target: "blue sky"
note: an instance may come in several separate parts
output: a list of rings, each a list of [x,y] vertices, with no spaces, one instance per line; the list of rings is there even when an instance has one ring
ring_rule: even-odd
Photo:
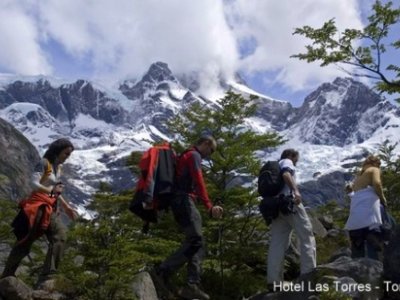
[[[305,96],[322,83],[344,75],[336,66],[321,68],[317,63],[309,64],[288,57],[293,54],[302,52],[308,42],[302,37],[292,35],[293,29],[304,25],[319,26],[334,17],[339,28],[361,28],[373,2],[369,0],[204,0],[146,0],[99,0],[93,1],[71,0],[0,0],[0,37],[3,42],[0,51],[0,73],[10,73],[20,75],[46,75],[69,79],[85,78],[111,85],[123,79],[140,77],[154,61],[165,61],[175,74],[196,72],[200,76],[202,90],[205,96],[215,89],[220,75],[231,80],[237,72],[245,79],[251,88],[277,99],[287,100],[297,107],[303,102]],[[394,64],[394,52],[387,56]]]

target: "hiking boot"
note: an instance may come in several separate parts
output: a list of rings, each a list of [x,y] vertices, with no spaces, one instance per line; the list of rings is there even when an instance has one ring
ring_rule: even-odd
[[[209,295],[202,291],[197,284],[189,283],[186,286],[180,290],[179,295],[181,297],[185,299],[189,299],[191,300],[193,299],[206,300],[210,299]]]
[[[149,271],[149,272],[159,297],[165,299],[174,299],[174,295],[170,288],[167,272],[163,271],[158,268],[154,268]]]

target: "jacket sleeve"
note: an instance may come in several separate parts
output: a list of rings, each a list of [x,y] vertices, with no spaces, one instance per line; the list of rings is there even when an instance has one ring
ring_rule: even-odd
[[[147,175],[145,179],[145,186],[144,193],[146,196],[145,202],[150,202],[153,200],[155,184],[156,177],[157,171],[158,155],[158,151],[159,150],[154,147],[150,149],[149,158],[150,159],[147,172]]]
[[[200,198],[205,206],[208,210],[212,208],[212,205],[207,192],[202,172],[201,165],[201,157],[199,153],[195,151],[191,151],[191,156],[189,157],[190,163],[190,174],[193,180],[193,181],[195,188],[196,195]]]

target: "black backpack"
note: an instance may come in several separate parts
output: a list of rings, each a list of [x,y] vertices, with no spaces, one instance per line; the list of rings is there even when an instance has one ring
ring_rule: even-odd
[[[282,173],[279,165],[279,161],[267,161],[263,166],[260,171],[258,179],[258,193],[263,197],[274,197],[278,195],[284,186],[284,181],[282,177]]]

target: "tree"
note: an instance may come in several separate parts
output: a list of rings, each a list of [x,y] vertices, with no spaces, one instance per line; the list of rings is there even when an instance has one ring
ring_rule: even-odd
[[[132,197],[132,192],[128,191],[120,194],[112,194],[107,191],[99,191],[87,207],[88,211],[96,213],[92,220],[79,219],[69,230],[68,239],[69,248],[63,261],[60,270],[63,275],[58,281],[59,290],[68,295],[69,299],[91,300],[96,299],[100,300],[135,299],[131,286],[136,273],[157,262],[161,261],[165,255],[178,245],[178,234],[171,230],[172,226],[164,229],[169,233],[159,233],[164,230],[155,230],[155,236],[149,236],[142,234],[140,230],[142,225],[141,221],[128,210],[129,201]]]
[[[282,142],[282,138],[274,133],[256,134],[246,126],[246,119],[254,114],[256,108],[253,98],[245,99],[237,94],[229,93],[217,102],[215,108],[194,104],[170,122],[169,128],[175,139],[174,147],[179,152],[199,138],[205,129],[218,140],[217,150],[212,159],[204,165],[204,172],[211,199],[222,202],[225,210],[224,221],[210,220],[204,223],[204,232],[210,254],[204,265],[205,269],[203,282],[213,299],[232,299],[242,295],[250,295],[265,287],[265,244],[260,243],[260,239],[265,239],[266,231],[262,218],[255,216],[258,201],[253,182],[260,168],[260,163],[255,151],[276,146]],[[163,260],[178,247],[182,237],[171,213],[163,214],[159,224],[151,227],[150,235],[141,234],[142,222],[127,209],[132,196],[131,192],[114,195],[106,188],[102,188],[93,198],[87,208],[97,214],[91,221],[80,220],[71,228],[69,236],[70,247],[61,269],[67,280],[59,284],[68,285],[61,291],[75,290],[68,295],[71,299],[132,299],[130,287],[134,274]],[[126,163],[133,173],[139,173],[137,166],[142,153],[132,152]],[[172,280],[177,286],[182,284],[186,270],[182,269]]]
[[[183,150],[183,146],[189,145],[195,141],[203,134],[211,134],[216,138],[218,145],[216,151],[208,162],[203,167],[209,194],[214,203],[221,203],[224,208],[224,217],[222,221],[207,220],[204,224],[204,228],[208,251],[210,254],[204,264],[204,284],[214,299],[231,299],[249,295],[264,287],[265,283],[265,245],[259,241],[266,238],[264,222],[257,212],[258,195],[255,191],[254,181],[260,169],[260,162],[255,154],[257,150],[275,147],[282,143],[282,138],[273,132],[261,134],[257,134],[246,125],[246,119],[254,115],[256,109],[255,98],[245,99],[240,95],[229,91],[225,97],[217,101],[215,107],[203,106],[199,103],[194,104],[170,122],[169,129],[174,135],[175,141],[175,148]]]
[[[369,22],[366,27],[361,30],[357,29],[345,29],[342,33],[338,34],[338,29],[333,18],[328,21],[320,28],[316,29],[309,26],[305,26],[295,29],[294,34],[302,35],[311,40],[313,45],[306,45],[307,52],[290,56],[309,62],[322,61],[321,66],[326,66],[330,64],[343,64],[355,67],[354,71],[345,71],[353,76],[362,77],[366,77],[376,81],[376,87],[379,91],[391,94],[400,93],[400,66],[391,64],[385,68],[382,64],[382,56],[386,51],[388,46],[398,50],[400,47],[400,39],[394,41],[387,45],[385,39],[394,25],[399,24],[400,16],[400,8],[392,8],[392,2],[390,1],[383,5],[381,1],[377,0],[372,7],[374,13],[367,18]]]
[[[384,188],[384,192],[389,206],[395,214],[395,217],[399,218],[400,216],[398,212],[400,208],[400,156],[396,156],[394,151],[398,143],[391,145],[389,141],[385,141],[381,146],[379,150],[379,158],[383,161],[384,165],[382,168],[382,180]]]

